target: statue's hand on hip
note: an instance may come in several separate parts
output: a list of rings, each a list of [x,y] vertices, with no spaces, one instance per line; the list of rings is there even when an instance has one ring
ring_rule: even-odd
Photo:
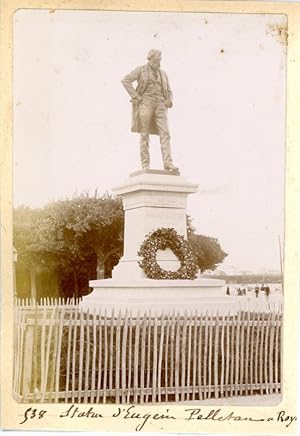
[[[142,97],[138,95],[134,97],[133,97],[131,101],[134,103],[138,104],[142,102]]]

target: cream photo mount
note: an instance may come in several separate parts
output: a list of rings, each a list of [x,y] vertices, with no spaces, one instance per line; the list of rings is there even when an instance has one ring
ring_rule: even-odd
[[[0,22],[1,26],[1,76],[2,102],[0,109],[2,128],[0,134],[1,144],[1,287],[2,291],[1,312],[1,423],[2,429],[32,430],[107,431],[130,432],[137,431],[209,433],[215,434],[216,432],[265,434],[296,433],[297,404],[298,400],[297,383],[299,333],[296,328],[298,321],[299,265],[299,202],[300,132],[298,126],[300,107],[300,29],[300,5],[292,2],[276,2],[152,1],[128,1],[125,8],[123,1],[72,0],[68,1],[1,0]],[[241,405],[232,400],[221,406],[207,405],[182,403],[125,405],[56,403],[19,403],[12,397],[13,342],[14,338],[13,245],[12,205],[13,201],[13,108],[15,103],[13,92],[13,63],[14,41],[13,25],[15,14],[22,10],[47,10],[52,13],[59,10],[81,11],[79,10],[121,12],[195,13],[226,14],[271,14],[286,15],[288,24],[287,57],[287,78],[285,170],[285,232],[284,255],[284,293],[282,367],[282,399],[279,404],[251,405]],[[194,185],[190,185],[190,192],[196,189]],[[171,201],[178,202],[176,197]],[[162,201],[159,197],[154,201]]]

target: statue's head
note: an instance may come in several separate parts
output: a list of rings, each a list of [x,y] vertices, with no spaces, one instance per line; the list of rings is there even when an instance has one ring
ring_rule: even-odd
[[[161,61],[161,51],[156,49],[151,49],[148,54],[147,58],[150,64],[153,69],[159,69]]]

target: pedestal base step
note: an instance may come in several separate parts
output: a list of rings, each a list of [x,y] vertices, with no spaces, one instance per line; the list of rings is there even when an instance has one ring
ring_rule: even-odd
[[[94,290],[88,295],[84,297],[80,305],[81,309],[85,311],[90,311],[102,309],[110,313],[113,309],[115,312],[129,310],[133,313],[149,311],[150,310],[159,313],[163,312],[165,313],[174,311],[181,313],[188,311],[216,309],[216,301],[221,299],[223,304],[227,302],[228,298],[225,294],[224,280],[207,279],[185,280],[158,280],[144,279],[132,281],[120,281],[111,279],[90,281],[90,285]]]

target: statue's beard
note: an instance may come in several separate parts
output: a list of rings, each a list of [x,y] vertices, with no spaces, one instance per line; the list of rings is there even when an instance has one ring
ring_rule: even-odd
[[[160,66],[161,65],[154,64],[150,64],[153,70],[156,72],[159,70]]]

